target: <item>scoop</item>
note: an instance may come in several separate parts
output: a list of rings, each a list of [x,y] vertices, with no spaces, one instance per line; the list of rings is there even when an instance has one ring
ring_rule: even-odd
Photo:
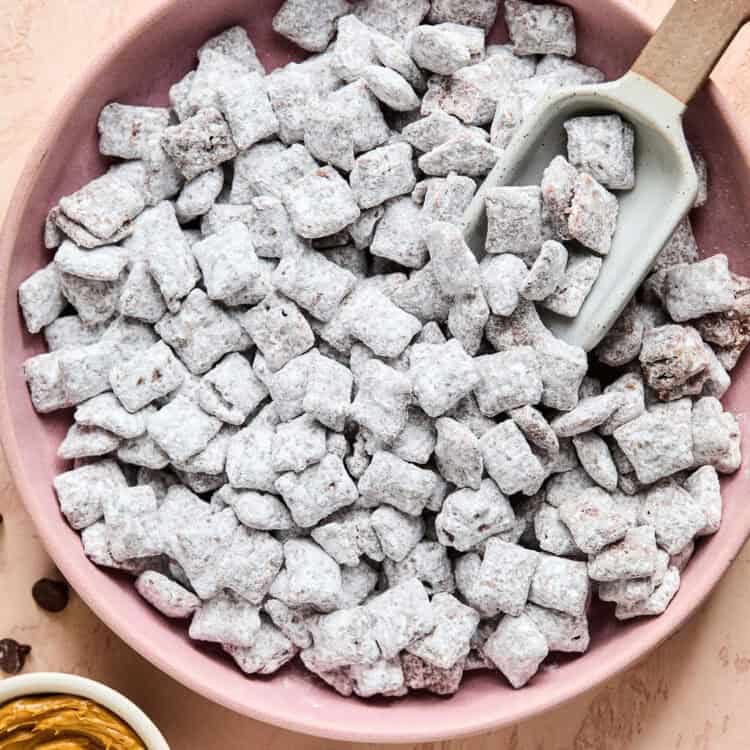
[[[548,311],[541,312],[545,323],[556,336],[587,351],[593,349],[607,333],[652,267],[657,256],[695,201],[698,182],[683,130],[682,117],[687,105],[708,77],[726,48],[750,15],[750,0],[677,0],[670,11],[629,72],[615,82],[566,88],[544,96],[521,126],[475,196],[466,213],[466,241],[475,253],[483,256],[486,233],[485,193],[494,187],[512,185],[540,185],[544,170],[555,156],[566,153],[563,124],[570,117],[617,112],[636,129],[636,184],[633,190],[619,193],[620,214],[610,253],[604,259],[601,272],[577,317],[569,319]]]

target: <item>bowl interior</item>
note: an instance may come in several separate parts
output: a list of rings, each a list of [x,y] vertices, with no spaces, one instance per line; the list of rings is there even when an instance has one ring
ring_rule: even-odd
[[[672,633],[705,597],[737,553],[750,531],[750,507],[743,496],[749,487],[745,469],[724,481],[725,515],[721,531],[701,545],[683,580],[683,586],[665,615],[640,622],[617,624],[608,610],[593,613],[591,650],[581,658],[561,660],[541,673],[522,691],[513,691],[498,675],[470,673],[459,693],[448,701],[427,695],[414,695],[402,700],[362,701],[342,698],[302,671],[291,667],[274,678],[245,678],[220,651],[199,647],[187,638],[185,626],[161,617],[139,598],[128,578],[96,568],[84,557],[78,537],[60,515],[50,480],[67,466],[56,457],[56,448],[69,423],[70,414],[37,416],[28,397],[20,366],[26,358],[44,350],[43,340],[26,334],[16,302],[16,288],[24,278],[51,260],[40,235],[46,212],[59,199],[102,172],[107,163],[97,153],[96,122],[99,111],[108,101],[166,105],[169,86],[193,66],[195,49],[211,35],[232,24],[245,25],[267,69],[304,55],[271,31],[271,19],[281,0],[224,0],[219,4],[195,0],[167,0],[102,60],[98,60],[68,96],[44,134],[16,192],[0,241],[3,293],[0,350],[2,354],[2,410],[0,426],[9,465],[27,507],[57,565],[87,603],[123,639],[155,665],[198,692],[238,712],[295,730],[345,740],[422,741],[478,732],[523,718],[578,694],[633,662]],[[750,218],[743,209],[750,197],[750,158],[719,94],[710,86],[691,106],[687,120],[688,137],[707,155],[712,181],[709,205],[693,215],[703,254],[726,253],[735,271],[750,275],[750,255],[743,252],[750,232]],[[649,35],[646,26],[619,0],[567,0],[576,9],[581,61],[601,67],[611,79],[626,71]],[[725,399],[726,407],[741,415],[750,408],[750,389],[745,388],[747,360],[735,370],[735,384]],[[508,39],[501,20],[491,34],[494,42]]]

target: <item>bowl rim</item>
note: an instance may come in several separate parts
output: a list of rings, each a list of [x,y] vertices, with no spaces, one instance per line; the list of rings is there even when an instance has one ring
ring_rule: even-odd
[[[127,723],[144,744],[147,750],[170,750],[168,743],[151,719],[134,703],[124,695],[102,683],[82,676],[56,672],[38,672],[8,677],[0,682],[0,707],[6,703],[20,698],[49,693],[73,695],[94,701],[110,711]]]
[[[176,664],[149,643],[148,638],[128,628],[126,619],[116,617],[100,599],[89,579],[57,552],[54,533],[42,514],[36,513],[30,498],[33,494],[26,478],[27,464],[22,458],[8,407],[11,397],[4,367],[0,369],[0,438],[11,477],[48,553],[81,598],[108,628],[158,669],[203,697],[245,716],[292,731],[340,741],[394,743],[420,743],[479,734],[525,720],[554,708],[618,675],[644,658],[680,628],[698,609],[739,554],[750,533],[750,529],[736,529],[719,552],[704,563],[690,600],[673,602],[667,612],[652,620],[646,633],[600,660],[581,678],[569,680],[563,687],[530,696],[527,704],[510,710],[499,700],[495,711],[478,716],[469,712],[458,712],[450,728],[437,733],[428,723],[408,726],[379,721],[367,728],[349,726],[340,728],[324,716],[298,718],[285,713],[283,701],[276,705],[259,701],[251,705],[195,678],[188,665]],[[156,0],[156,6],[118,36],[75,80],[57,104],[31,150],[12,195],[0,233],[0,281],[8,279],[12,253],[28,198],[44,165],[47,145],[54,141],[82,95],[132,40],[171,11],[182,0]],[[719,88],[710,79],[706,87],[716,111],[734,134],[744,161],[750,165],[750,139],[744,137],[737,117]],[[607,0],[645,33],[652,35],[657,26],[627,0]],[[0,309],[4,309],[10,289],[0,282]],[[0,325],[0,352],[5,351],[5,329]]]

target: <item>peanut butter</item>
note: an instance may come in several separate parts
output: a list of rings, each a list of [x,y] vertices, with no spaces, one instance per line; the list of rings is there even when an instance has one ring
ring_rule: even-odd
[[[93,701],[70,695],[42,695],[16,699],[0,706],[0,750],[145,750],[144,744],[127,724],[112,713]]]

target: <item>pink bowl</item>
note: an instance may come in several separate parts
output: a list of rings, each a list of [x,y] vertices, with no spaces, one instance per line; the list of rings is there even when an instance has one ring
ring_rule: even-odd
[[[109,100],[166,105],[168,87],[192,66],[195,49],[209,36],[234,23],[245,26],[269,69],[300,55],[298,51],[271,31],[270,20],[281,0],[222,0],[167,0],[93,64],[67,95],[42,135],[18,185],[0,239],[1,312],[0,433],[12,475],[45,544],[61,571],[98,616],[140,654],[188,687],[237,712],[293,730],[341,740],[389,742],[421,742],[481,732],[531,716],[563,702],[622,671],[672,634],[700,605],[738,553],[750,532],[750,505],[746,501],[748,477],[744,470],[724,481],[725,513],[721,530],[701,546],[684,576],[682,588],[666,613],[659,618],[618,625],[611,616],[592,618],[592,649],[581,658],[562,661],[538,675],[527,688],[514,692],[498,675],[469,673],[460,692],[448,700],[420,694],[401,700],[362,701],[343,698],[295,668],[269,679],[246,679],[223,654],[197,647],[187,638],[184,625],[170,623],[144,604],[126,578],[97,569],[85,558],[77,535],[68,527],[58,509],[50,480],[66,466],[56,456],[56,448],[71,418],[66,414],[43,417],[34,412],[21,374],[24,359],[43,350],[43,341],[25,332],[16,302],[16,287],[31,272],[50,261],[40,233],[48,207],[104,170],[105,162],[97,153],[96,122],[99,111]],[[706,252],[725,252],[738,272],[750,275],[750,255],[743,252],[750,234],[750,220],[744,208],[750,203],[750,154],[719,92],[710,85],[691,107],[687,126],[689,137],[706,152],[712,176],[710,207],[695,216],[698,239]],[[649,27],[621,0],[567,0],[576,10],[582,61],[603,68],[611,78],[626,71],[649,35]],[[748,359],[735,373],[738,381],[725,400],[727,408],[741,414],[750,409],[750,389],[743,387]],[[492,37],[503,41],[505,30],[500,22]]]

